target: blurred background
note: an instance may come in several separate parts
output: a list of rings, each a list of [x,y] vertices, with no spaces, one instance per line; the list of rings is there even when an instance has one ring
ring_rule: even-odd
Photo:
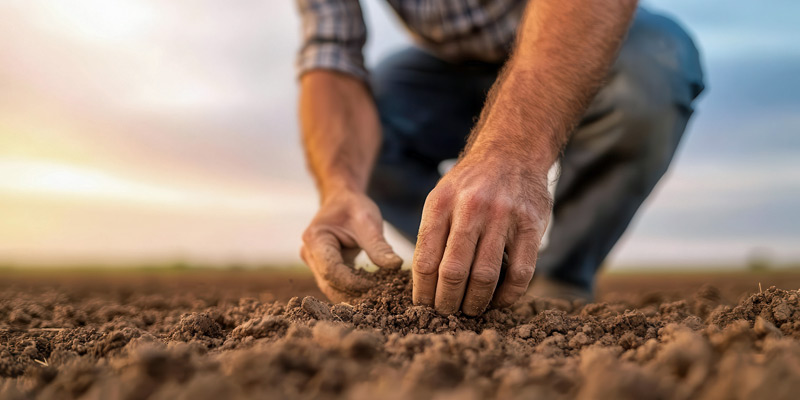
[[[315,211],[317,196],[302,157],[296,120],[296,83],[293,62],[300,32],[293,1],[246,0],[232,3],[207,0],[157,2],[153,0],[1,0],[0,11],[0,264],[21,266],[106,265],[185,263],[214,266],[298,265],[299,236]],[[708,88],[697,104],[697,111],[672,168],[641,211],[608,262],[612,269],[681,267],[742,268],[749,266],[787,267],[800,261],[800,40],[800,1],[650,0],[644,5],[677,17],[695,37],[704,58]],[[381,0],[364,0],[370,38],[366,52],[369,65],[409,42],[395,18]],[[410,260],[411,247],[393,236],[392,240]]]

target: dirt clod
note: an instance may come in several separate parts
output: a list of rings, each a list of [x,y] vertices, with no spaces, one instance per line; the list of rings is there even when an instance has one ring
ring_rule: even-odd
[[[331,318],[331,313],[330,309],[328,305],[323,303],[319,300],[311,296],[307,296],[302,300],[301,307],[305,311],[315,319],[320,320],[327,320]]]

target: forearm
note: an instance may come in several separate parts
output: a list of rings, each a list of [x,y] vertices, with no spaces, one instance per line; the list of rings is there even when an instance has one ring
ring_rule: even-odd
[[[489,149],[503,153],[503,157],[516,156],[532,159],[530,165],[546,171],[557,158],[569,135],[604,80],[622,42],[636,7],[636,0],[627,0],[600,2],[589,0],[564,2],[557,0],[536,0],[529,3],[519,30],[514,50],[500,78],[491,91],[479,122],[471,136],[467,148],[467,153],[479,153]]]
[[[314,177],[323,200],[332,194],[342,190],[364,192],[380,145],[380,127],[374,102],[364,82],[339,73],[323,70],[307,72],[301,79],[301,89],[299,110],[303,142],[309,167]]]

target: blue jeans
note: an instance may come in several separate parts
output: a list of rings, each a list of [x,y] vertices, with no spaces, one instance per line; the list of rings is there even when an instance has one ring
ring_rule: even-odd
[[[594,99],[566,147],[561,162],[561,175],[556,187],[549,243],[539,254],[535,276],[542,276],[591,291],[595,275],[603,261],[625,230],[639,207],[667,169],[693,111],[692,104],[704,87],[698,52],[691,39],[680,26],[669,18],[639,9],[605,86]],[[495,80],[502,65],[477,62],[447,63],[415,47],[391,55],[374,70],[372,83],[384,135],[383,146],[370,183],[370,195],[378,204],[385,219],[411,241],[415,242],[425,198],[441,177],[438,166],[444,160],[457,158]]]

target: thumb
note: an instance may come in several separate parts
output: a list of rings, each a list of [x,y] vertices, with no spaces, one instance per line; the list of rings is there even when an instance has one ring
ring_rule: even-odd
[[[381,231],[370,229],[362,233],[358,239],[359,244],[364,250],[372,262],[381,268],[394,270],[398,269],[402,266],[403,260],[393,250],[384,237]]]

